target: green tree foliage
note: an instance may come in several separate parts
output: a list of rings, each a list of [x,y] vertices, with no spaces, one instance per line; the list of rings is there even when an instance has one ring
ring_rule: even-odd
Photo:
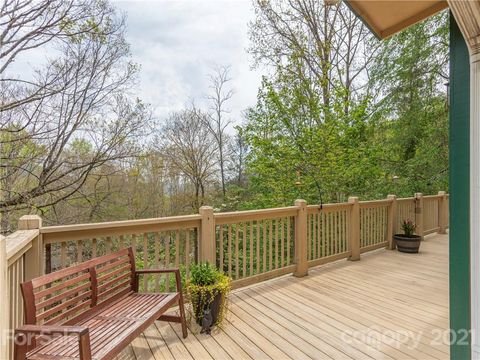
[[[383,120],[383,136],[381,140],[384,145],[386,158],[384,164],[389,175],[398,177],[397,184],[388,190],[401,194],[410,194],[415,191],[429,193],[448,188],[448,111],[446,91],[446,84],[448,80],[448,17],[445,12],[395,36],[385,43],[372,68],[371,86],[374,93],[379,94],[375,110]]]
[[[363,90],[355,92],[355,96],[344,96],[348,90],[333,77],[328,79],[336,85],[330,88],[328,107],[322,97],[321,85],[315,77],[308,77],[301,61],[293,56],[275,68],[274,76],[263,79],[256,106],[247,111],[246,137],[250,150],[247,160],[251,200],[244,204],[246,208],[289,205],[297,198],[304,198],[311,203],[337,201],[345,201],[348,195],[357,195],[363,198],[383,198],[389,193],[411,196],[416,191],[431,193],[448,188],[448,113],[444,83],[448,76],[446,69],[448,64],[447,17],[445,13],[413,27],[382,44],[377,55],[366,71]]]

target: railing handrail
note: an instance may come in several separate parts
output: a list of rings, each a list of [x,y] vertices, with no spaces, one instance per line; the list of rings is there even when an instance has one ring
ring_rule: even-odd
[[[359,204],[360,208],[376,207],[381,206],[387,206],[391,204],[393,200],[387,199],[384,199],[380,200],[375,200],[363,201],[359,201]]]
[[[48,243],[57,241],[78,240],[91,236],[105,236],[121,234],[139,234],[145,232],[164,230],[163,231],[178,229],[193,228],[199,227],[202,219],[201,214],[194,214],[192,215],[187,215],[167,217],[106,222],[81,224],[66,225],[42,227],[39,232],[42,234],[44,243]]]
[[[279,217],[294,216],[298,213],[299,207],[297,206],[291,206],[287,207],[283,207],[251,210],[228,212],[218,213],[214,213],[215,222],[219,225],[223,224],[227,224],[230,222],[246,221],[257,220]]]
[[[29,250],[32,246],[32,241],[39,236],[39,229],[34,229],[32,230],[19,230],[9,235],[5,238],[6,246],[6,255],[8,266],[9,266]]]
[[[415,199],[415,197],[406,197],[404,198],[399,198],[395,199],[398,201],[396,202],[409,201],[414,201]]]
[[[307,209],[308,213],[313,213],[321,211],[325,211],[325,212],[337,210],[344,210],[349,208],[353,205],[347,202],[343,202],[341,203],[331,203],[319,205],[307,205]]]
[[[443,197],[443,195],[438,195],[439,194],[435,195],[425,195],[424,194],[423,199],[437,199]]]

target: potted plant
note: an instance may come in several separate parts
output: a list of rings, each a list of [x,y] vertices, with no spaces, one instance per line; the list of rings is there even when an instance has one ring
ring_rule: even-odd
[[[421,240],[421,236],[414,234],[416,227],[415,223],[411,220],[403,220],[402,225],[402,229],[405,234],[396,234],[393,236],[397,247],[398,251],[408,253],[418,253],[420,245]]]
[[[202,327],[201,333],[205,333],[210,334],[211,327],[221,325],[227,311],[227,296],[231,289],[231,279],[218,270],[209,263],[201,263],[199,264],[193,264],[190,269],[190,278],[187,282],[186,287],[189,299],[192,305],[193,313],[196,323]]]

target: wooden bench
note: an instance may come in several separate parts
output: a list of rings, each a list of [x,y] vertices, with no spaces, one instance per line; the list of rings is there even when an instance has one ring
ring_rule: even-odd
[[[182,323],[183,338],[187,338],[187,331],[181,285],[180,273],[178,269],[154,269],[136,270],[132,247],[111,254],[93,259],[34,279],[21,284],[25,310],[25,325],[15,330],[15,359],[76,359],[85,360],[98,359],[112,359],[117,355],[132,341],[157,320]],[[175,273],[177,291],[173,293],[138,293],[139,275],[155,273]],[[180,315],[165,315],[166,310],[178,303]]]

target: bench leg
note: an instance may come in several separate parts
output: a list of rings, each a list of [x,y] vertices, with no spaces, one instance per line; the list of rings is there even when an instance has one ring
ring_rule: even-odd
[[[181,293],[180,292],[179,303],[179,307],[181,322],[182,328],[183,338],[187,338],[188,334],[187,326],[186,321],[185,311],[183,297]]]
[[[90,339],[88,332],[87,334],[79,336],[79,351],[80,359],[83,360],[91,360],[92,358],[91,356]]]
[[[14,359],[17,360],[25,360],[28,349],[27,339],[26,335],[20,334],[16,334],[14,338]]]

